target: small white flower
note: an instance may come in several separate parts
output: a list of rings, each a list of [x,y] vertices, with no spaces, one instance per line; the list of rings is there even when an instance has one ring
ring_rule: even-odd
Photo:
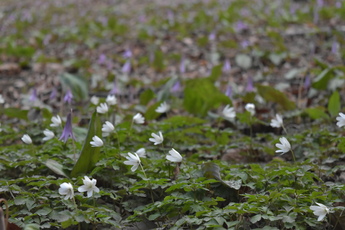
[[[109,136],[109,134],[115,130],[115,128],[113,124],[111,122],[107,121],[103,124],[102,129],[102,134],[104,137]]]
[[[54,138],[55,135],[54,132],[51,131],[47,129],[46,128],[43,132],[45,136],[43,139],[43,141],[47,141],[53,138]]]
[[[146,152],[145,148],[141,148],[139,149],[135,152],[138,156],[142,158],[146,158]]]
[[[84,185],[80,186],[78,189],[79,192],[87,192],[87,197],[92,197],[93,193],[93,192],[98,193],[100,191],[98,187],[96,187],[96,184],[97,180],[95,179],[90,180],[90,178],[86,176],[85,175],[83,181]]]
[[[98,113],[103,114],[107,113],[108,111],[108,107],[106,103],[101,103],[96,109]]]
[[[98,105],[99,103],[99,98],[96,96],[92,96],[90,100],[91,103],[95,105]]]
[[[283,126],[283,121],[282,116],[281,116],[278,114],[276,114],[276,118],[272,119],[270,124],[271,126],[272,127],[279,128]]]
[[[145,122],[145,118],[139,113],[138,113],[133,117],[133,121],[137,124],[143,124]]]
[[[158,113],[165,113],[169,111],[170,109],[170,105],[165,102],[161,103],[157,109],[155,111]]]
[[[133,154],[129,152],[128,155],[130,156],[126,156],[127,161],[124,161],[124,164],[128,165],[132,165],[131,171],[135,172],[138,167],[141,161],[140,162],[140,157],[135,153]]]
[[[339,127],[345,126],[345,114],[343,113],[339,113],[339,115],[336,119],[338,122],[335,124]]]
[[[30,136],[28,134],[24,134],[22,138],[20,139],[26,144],[32,144],[32,140]]]
[[[172,148],[169,152],[170,155],[167,155],[166,158],[168,160],[172,162],[173,162],[177,163],[182,162],[182,157],[179,152],[178,152],[174,149]]]
[[[94,140],[90,142],[91,146],[94,147],[99,147],[103,146],[103,141],[97,136],[95,136],[91,139]]]
[[[61,195],[65,195],[64,199],[66,200],[68,199],[72,199],[74,197],[74,193],[72,184],[71,183],[67,183],[65,182],[61,184],[59,190],[59,194]]]
[[[324,218],[329,212],[329,208],[322,204],[316,202],[316,204],[319,206],[310,206],[310,208],[313,212],[314,215],[318,216],[318,221],[322,221]]]
[[[61,126],[62,122],[60,116],[58,115],[55,116],[54,115],[51,119],[52,124],[49,125],[52,127],[57,127]]]
[[[277,143],[275,146],[278,148],[280,149],[275,151],[278,153],[279,153],[283,154],[289,152],[291,150],[291,146],[289,142],[285,137],[282,137],[279,139],[280,143]]]
[[[226,107],[224,108],[222,112],[224,117],[227,119],[231,120],[235,118],[236,117],[236,113],[234,108],[232,107],[229,106],[231,105],[226,105]]]
[[[4,104],[5,102],[5,101],[3,97],[1,93],[0,96],[0,104]]]
[[[154,133],[151,134],[152,138],[149,138],[149,141],[153,142],[155,146],[156,145],[160,144],[162,143],[164,139],[162,133],[159,131],[158,135]]]
[[[108,95],[106,99],[106,103],[109,105],[116,105],[117,104],[117,100],[115,96],[116,95]]]
[[[245,105],[245,109],[249,112],[250,112],[252,116],[255,114],[255,105],[251,103],[249,103]]]

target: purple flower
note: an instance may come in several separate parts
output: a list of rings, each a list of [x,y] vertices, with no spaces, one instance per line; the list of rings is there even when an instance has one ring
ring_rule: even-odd
[[[308,74],[305,78],[304,85],[302,86],[306,89],[308,89],[311,85],[311,80],[309,75]]]
[[[235,24],[235,30],[238,32],[240,32],[248,28],[248,26],[244,23],[241,21],[237,21]]]
[[[227,58],[225,61],[222,69],[224,73],[229,73],[231,69],[231,65],[229,60]]]
[[[104,64],[105,64],[107,59],[105,54],[100,54],[100,55],[97,62],[99,63],[97,64],[101,64],[99,65]]]
[[[245,48],[249,46],[251,44],[246,40],[245,40],[240,43],[243,49],[244,48]]]
[[[64,97],[64,102],[66,102],[70,104],[71,104],[73,97],[73,95],[70,89],[66,92],[66,93]]]
[[[213,33],[209,34],[208,38],[210,42],[211,41],[214,41],[216,39],[216,35],[215,32],[211,32]]]
[[[61,140],[66,143],[69,137],[70,137],[74,140],[76,140],[73,134],[72,128],[72,124],[71,117],[72,112],[70,112],[67,117],[67,120],[65,126],[63,130],[63,132],[59,139],[60,140]]]
[[[109,93],[109,95],[116,95],[118,93],[118,89],[116,83],[116,82],[114,79],[113,87]]]
[[[338,42],[334,41],[332,45],[331,53],[332,52],[334,54],[338,54],[339,45]]]
[[[37,90],[34,88],[31,93],[29,100],[32,101],[32,102],[37,100],[38,99],[37,96]]]
[[[248,79],[246,89],[247,92],[251,92],[254,91],[253,81],[252,77],[248,77]]]
[[[317,4],[318,8],[322,8],[324,5],[324,1],[322,0],[317,0]]]
[[[54,87],[51,92],[50,95],[50,99],[52,100],[56,98],[57,94],[57,89]]]
[[[131,65],[130,60],[127,60],[125,64],[123,65],[122,70],[123,73],[129,73],[131,70]]]
[[[182,57],[179,68],[181,74],[184,74],[186,72],[185,63],[185,59],[186,58]]]
[[[339,1],[337,1],[335,5],[337,9],[338,8],[341,8],[342,7],[342,3]]]
[[[232,93],[233,95],[232,90],[232,88],[230,84],[227,86],[227,88],[225,94],[227,96],[231,99],[232,99]]]
[[[178,79],[176,82],[172,87],[170,91],[173,93],[175,93],[180,92],[182,88],[181,85],[180,81]]]
[[[173,11],[169,10],[168,9],[167,16],[168,20],[170,25],[173,25],[175,20],[175,17]]]
[[[291,15],[295,15],[296,11],[296,5],[291,5],[290,8],[290,13]]]
[[[130,49],[128,49],[123,53],[123,57],[126,58],[131,58],[132,57],[132,53]]]
[[[141,23],[145,23],[146,21],[146,17],[143,13],[143,15],[140,15],[139,18],[139,22]]]

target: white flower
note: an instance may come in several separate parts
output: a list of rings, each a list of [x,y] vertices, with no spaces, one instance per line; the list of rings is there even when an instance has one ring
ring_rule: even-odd
[[[66,200],[68,199],[72,199],[74,195],[73,187],[71,183],[67,183],[65,182],[61,184],[59,190],[59,194],[61,195],[65,195],[64,199]]]
[[[235,118],[236,114],[236,113],[233,107],[230,107],[230,105],[226,105],[226,106],[223,110],[222,112],[224,117],[227,119],[231,120]]]
[[[154,133],[153,133],[150,135],[154,138],[149,138],[149,141],[153,142],[155,146],[156,145],[160,144],[162,143],[164,139],[162,133],[159,131],[158,135]]]
[[[4,104],[5,102],[5,101],[3,97],[1,93],[0,96],[0,104]]]
[[[275,146],[278,148],[280,149],[275,151],[278,153],[279,153],[283,154],[289,152],[291,150],[291,146],[289,142],[285,137],[282,137],[279,139],[280,143],[277,143]]]
[[[97,136],[95,136],[91,139],[94,140],[90,142],[91,146],[94,147],[99,147],[103,146],[103,141]]]
[[[250,112],[252,116],[255,114],[255,105],[251,103],[249,103],[245,105],[245,109],[249,112]]]
[[[91,103],[95,105],[98,105],[99,103],[99,98],[96,96],[92,96],[90,100]]]
[[[54,132],[51,131],[47,129],[46,128],[43,132],[45,136],[43,139],[43,141],[47,141],[53,138],[54,138],[55,135]]]
[[[116,95],[108,95],[106,99],[106,103],[109,105],[116,105],[117,104],[117,100],[115,96]]]
[[[55,115],[57,116],[53,116],[51,119],[52,124],[49,125],[52,127],[59,127],[62,123],[61,119],[59,115]]]
[[[343,113],[339,113],[339,115],[336,119],[338,122],[335,124],[339,127],[345,126],[345,114]]]
[[[281,116],[278,114],[276,114],[276,118],[272,119],[270,124],[272,127],[279,128],[283,126],[283,121],[282,116]]]
[[[103,123],[102,130],[103,133],[101,134],[106,137],[107,136],[112,132],[116,129],[115,128],[113,124],[111,122],[107,121],[106,121],[104,125]]]
[[[138,113],[133,117],[133,121],[137,124],[143,124],[145,122],[145,118],[139,113]]]
[[[135,172],[138,167],[141,161],[140,162],[140,157],[135,153],[133,154],[129,152],[128,155],[130,156],[126,156],[127,161],[124,161],[124,164],[128,165],[132,165],[131,171]]]
[[[165,102],[161,103],[157,109],[155,111],[158,113],[165,113],[169,111],[170,109],[170,105]]]
[[[90,180],[90,178],[86,176],[85,175],[83,181],[84,185],[80,186],[78,189],[79,192],[87,192],[87,197],[91,197],[93,194],[93,192],[98,193],[99,193],[100,189],[96,187],[96,184],[97,180],[95,179]]]
[[[316,204],[319,206],[310,206],[310,208],[313,212],[314,215],[318,216],[318,221],[322,221],[326,215],[327,214],[329,213],[329,209],[324,205],[316,202]]]
[[[106,103],[101,103],[96,109],[98,113],[104,114],[108,112],[108,107]]]
[[[141,148],[139,149],[135,152],[138,156],[142,158],[146,158],[146,152],[145,148]]]
[[[172,148],[169,152],[170,155],[167,155],[166,158],[168,160],[172,162],[173,162],[177,163],[182,162],[182,157],[179,152],[178,152],[174,149]]]
[[[32,144],[32,140],[30,136],[28,134],[24,134],[22,138],[20,139],[26,144]]]

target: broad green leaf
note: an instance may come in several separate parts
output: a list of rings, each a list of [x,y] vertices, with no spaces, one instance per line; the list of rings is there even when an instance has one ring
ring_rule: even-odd
[[[39,230],[40,228],[40,226],[36,224],[27,224],[26,226],[25,224],[24,230]]]
[[[269,86],[263,85],[256,85],[258,91],[261,96],[267,101],[269,101],[277,103],[285,110],[290,110],[295,109],[296,106],[294,102],[290,101],[285,94]]]
[[[156,112],[157,107],[162,103],[160,102],[158,102],[154,104],[149,107],[148,108],[144,115],[145,119],[150,120],[152,120],[158,118],[161,114]]]
[[[214,82],[221,76],[222,72],[222,65],[216,65],[218,66],[214,66],[212,69],[210,76],[208,78],[213,82]]]
[[[328,110],[332,117],[333,117],[337,116],[341,108],[340,97],[338,91],[334,91],[329,100],[328,105]]]
[[[95,111],[92,116],[89,126],[88,133],[85,140],[80,156],[71,173],[72,177],[92,171],[98,161],[100,157],[100,149],[102,148],[96,147],[92,147],[90,143],[91,142],[93,137],[96,136],[101,137],[102,135],[101,130],[102,126],[100,118],[97,113],[96,111]]]
[[[331,79],[335,76],[333,69],[334,68],[326,68],[328,69],[324,69],[314,80],[312,84],[312,87],[316,89],[323,90],[327,89],[328,84]]]
[[[161,72],[165,69],[164,59],[164,55],[162,51],[159,49],[157,49],[155,53],[155,55],[153,63],[153,67],[154,67],[156,71]]]
[[[63,73],[65,74],[60,75],[60,80],[65,89],[70,88],[75,99],[79,101],[88,99],[88,85],[87,80],[79,76],[74,75],[67,73]]]
[[[205,116],[209,110],[217,108],[222,104],[231,104],[231,100],[216,87],[214,85],[212,81],[208,78],[204,78],[200,79],[192,79],[187,81],[184,92],[184,98],[183,105],[186,110],[191,113],[195,115],[201,116]]]
[[[67,175],[66,170],[63,169],[63,165],[62,165],[54,160],[48,159],[45,163],[46,166],[54,172],[59,175],[64,176],[68,178],[68,173]]]
[[[28,120],[28,110],[25,110],[17,108],[7,108],[3,110],[5,115],[9,117],[10,118],[16,118],[24,120]]]
[[[153,99],[155,95],[154,92],[150,89],[148,89],[146,90],[140,94],[140,104],[142,105],[146,105]]]
[[[304,111],[309,115],[310,118],[317,120],[315,119],[327,118],[329,117],[325,111],[324,112],[325,108],[323,107],[315,107],[313,108],[308,108]]]
[[[250,218],[250,222],[253,223],[255,223],[261,220],[262,217],[261,214],[258,214]]]

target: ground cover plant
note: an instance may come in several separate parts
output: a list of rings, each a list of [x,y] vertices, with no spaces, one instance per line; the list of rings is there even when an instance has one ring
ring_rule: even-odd
[[[0,229],[275,229],[345,229],[345,146],[344,129],[345,125],[344,94],[345,90],[344,41],[345,4],[341,1],[240,1],[178,1],[168,2],[61,0],[5,1],[0,2],[0,115],[1,119],[0,134]]]

